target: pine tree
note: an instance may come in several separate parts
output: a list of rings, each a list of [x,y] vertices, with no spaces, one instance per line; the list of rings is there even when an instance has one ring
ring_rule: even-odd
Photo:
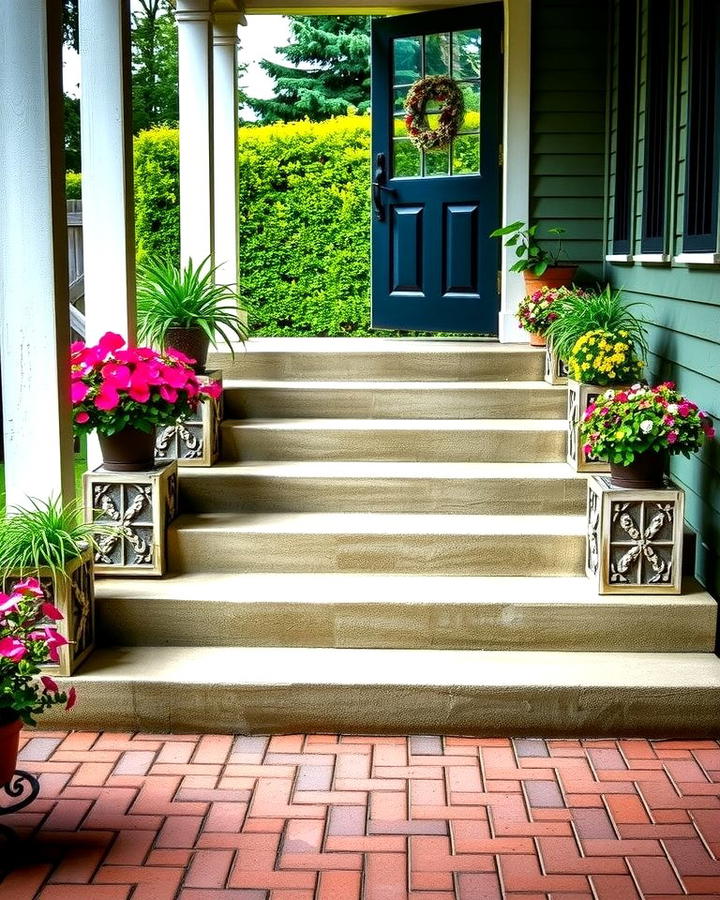
[[[291,65],[264,60],[260,64],[275,82],[276,91],[273,99],[248,99],[248,104],[264,122],[299,120],[305,118],[318,121],[337,115],[345,115],[351,106],[361,112],[368,110],[370,103],[370,16],[291,16],[291,33],[293,41],[289,46],[277,49]]]
[[[137,132],[159,124],[178,124],[178,63],[177,30],[173,14],[174,4],[168,0],[140,0],[132,16],[132,77],[133,99],[133,133]]]

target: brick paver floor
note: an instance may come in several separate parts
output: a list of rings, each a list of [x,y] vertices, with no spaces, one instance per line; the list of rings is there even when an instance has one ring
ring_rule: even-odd
[[[562,740],[294,735],[272,737],[186,736],[35,732],[25,734],[20,767],[40,775],[42,794],[28,810],[0,820],[15,827],[23,841],[11,851],[0,841],[7,873],[0,885],[1,900],[122,900],[210,900],[224,896],[233,900],[486,900],[492,898],[587,900],[670,900],[678,895],[720,898],[720,746],[716,741]]]

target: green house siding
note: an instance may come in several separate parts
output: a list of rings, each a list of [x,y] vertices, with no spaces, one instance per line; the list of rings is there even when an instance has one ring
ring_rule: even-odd
[[[535,0],[533,6],[531,128],[531,220],[540,223],[540,234],[555,225],[566,229],[566,247],[571,260],[581,265],[580,279],[592,282],[601,278],[604,249],[604,226],[605,174],[607,5],[597,0]]]
[[[720,421],[720,269],[713,267],[691,267],[675,264],[643,264],[637,261],[631,264],[606,263],[606,277],[614,286],[623,288],[630,300],[647,304],[642,313],[649,322],[650,356],[648,362],[649,377],[654,380],[670,379],[677,382],[680,389]],[[720,446],[716,440],[691,460],[674,457],[671,468],[674,480],[686,490],[686,519],[699,534],[698,575],[709,589],[720,595]],[[668,125],[670,145],[668,172],[668,255],[673,256],[681,252],[684,209],[683,194],[688,98],[688,69],[689,49],[688,28],[690,0],[678,0],[673,12],[674,61],[669,100],[670,115]],[[641,111],[637,121],[635,217],[634,254],[640,254],[640,229],[642,205],[643,116]],[[609,164],[608,228],[607,237],[611,235],[610,211],[614,208],[612,142]],[[643,63],[641,59],[639,78],[639,110],[643,108]],[[646,33],[647,0],[642,5],[642,35]],[[611,87],[610,109],[617,103],[616,89]]]

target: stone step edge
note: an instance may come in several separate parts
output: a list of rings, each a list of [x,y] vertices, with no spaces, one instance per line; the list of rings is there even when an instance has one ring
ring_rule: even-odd
[[[377,431],[412,431],[445,432],[457,430],[471,432],[496,431],[519,432],[535,431],[554,432],[567,432],[567,423],[565,419],[496,419],[488,418],[466,419],[358,418],[328,418],[298,417],[254,418],[225,418],[221,424],[222,428],[259,429],[296,431],[300,430]]]

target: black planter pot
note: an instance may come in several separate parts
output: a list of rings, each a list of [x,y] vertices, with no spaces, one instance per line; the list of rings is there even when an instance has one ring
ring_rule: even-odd
[[[209,345],[209,339],[206,333],[199,327],[185,328],[174,327],[167,330],[164,342],[165,347],[178,350],[195,361],[192,366],[196,373],[204,373],[206,368]]]
[[[152,429],[149,433],[143,432],[131,427],[127,427],[111,436],[98,434],[103,461],[103,467],[109,471],[121,472],[144,471],[154,468],[155,463],[154,458],[156,430]]]
[[[664,478],[667,466],[667,454],[650,450],[638,455],[632,463],[626,466],[615,463],[610,463],[611,483],[616,487],[640,490],[662,489],[665,485]]]

